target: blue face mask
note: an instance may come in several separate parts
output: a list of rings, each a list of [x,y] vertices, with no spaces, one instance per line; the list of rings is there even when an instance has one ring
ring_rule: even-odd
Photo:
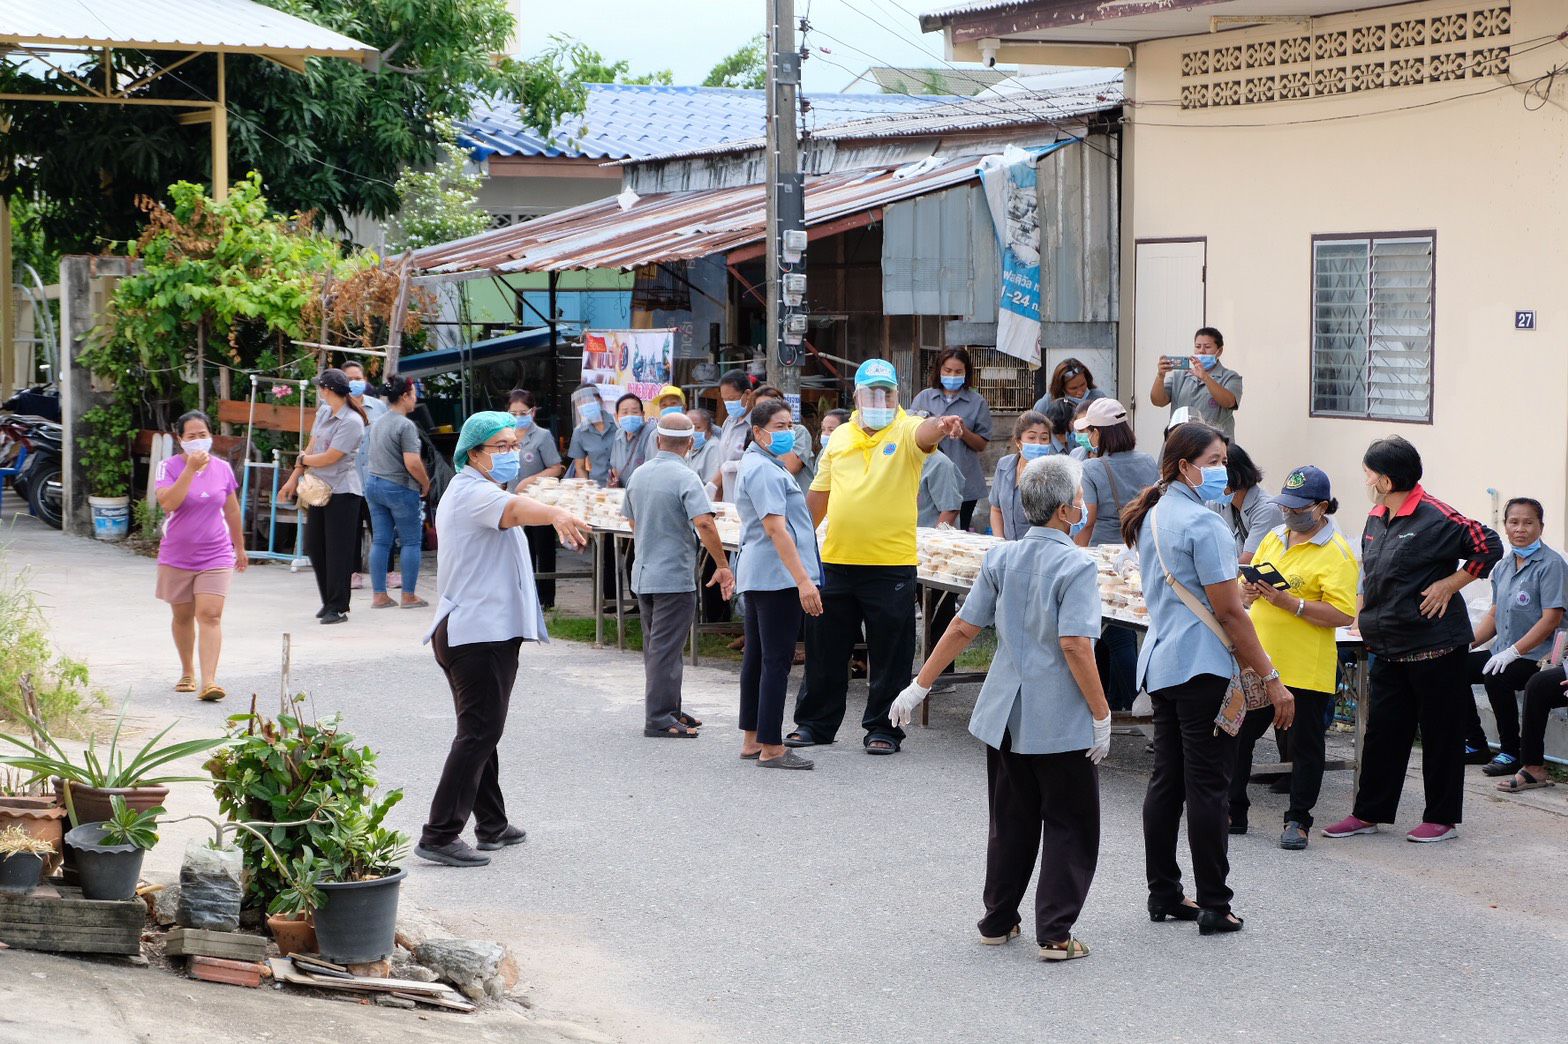
[[[1073,435],[1074,442],[1077,447],[1089,451],[1093,449],[1092,443],[1088,435],[1076,431]]]
[[[784,455],[793,451],[795,442],[795,431],[772,431],[770,435],[769,452],[776,457]]]
[[[1195,490],[1200,500],[1207,502],[1212,501],[1219,501],[1225,499],[1228,482],[1228,469],[1223,465],[1217,465],[1202,468],[1202,482]]]
[[[966,377],[962,376],[940,375],[940,382],[943,388],[948,391],[955,392],[963,388],[966,382]]]
[[[860,411],[862,422],[871,430],[880,430],[890,425],[896,417],[896,408],[864,408]]]
[[[362,379],[350,379],[349,386],[350,395],[354,397],[362,397],[367,389],[367,382]]]
[[[692,441],[692,453],[702,449],[706,441],[706,434],[701,431],[694,431]]]
[[[1026,460],[1033,460],[1044,456],[1051,455],[1054,451],[1054,447],[1048,443],[1024,443],[1020,445],[1020,454]]]
[[[516,479],[520,470],[519,452],[514,450],[507,452],[492,453],[489,476],[492,480],[504,485],[509,483]]]
[[[825,449],[828,445],[832,435],[832,431],[822,431],[819,437],[820,445]]]
[[[630,415],[620,419],[619,424],[623,431],[627,432],[634,435],[640,432],[644,425],[644,418],[639,415]]]
[[[534,422],[532,414],[523,414],[515,416],[515,427],[520,430],[531,428]]]
[[[579,411],[584,422],[588,424],[598,423],[602,418],[603,413],[601,404],[591,402],[580,404]]]
[[[724,406],[728,416],[732,418],[738,417],[742,415],[746,412],[744,404],[740,399],[734,400],[724,400]]]
[[[1197,356],[1202,366],[1206,370],[1213,370],[1218,363],[1218,356],[1205,354]]]
[[[660,416],[666,416],[672,414],[684,412],[683,408],[678,405],[663,408],[660,412]]]
[[[1069,536],[1075,536],[1084,528],[1087,518],[1086,508],[1079,504],[1079,511],[1080,517],[1077,522],[1070,524],[1069,531]]]
[[[1530,544],[1520,547],[1512,547],[1512,553],[1523,558],[1528,558],[1534,554],[1541,548],[1542,544],[1541,539],[1537,539]]]

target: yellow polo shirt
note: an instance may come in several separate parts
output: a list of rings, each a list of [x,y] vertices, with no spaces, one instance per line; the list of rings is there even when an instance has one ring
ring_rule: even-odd
[[[1286,528],[1280,525],[1265,536],[1252,560],[1253,567],[1269,562],[1290,582],[1290,596],[1310,602],[1323,601],[1351,617],[1355,615],[1359,565],[1349,544],[1332,521],[1309,540],[1287,549],[1284,542]],[[1252,606],[1249,613],[1262,645],[1287,686],[1333,694],[1336,687],[1337,649],[1334,629],[1322,627],[1294,615],[1296,601],[1284,610],[1260,598]]]
[[[892,424],[872,434],[861,428],[859,411],[835,430],[820,458],[810,490],[830,493],[826,518],[828,527],[820,558],[826,563],[846,565],[913,566],[918,564],[915,535],[920,478],[928,453],[916,444],[915,432],[924,421],[899,410]]]

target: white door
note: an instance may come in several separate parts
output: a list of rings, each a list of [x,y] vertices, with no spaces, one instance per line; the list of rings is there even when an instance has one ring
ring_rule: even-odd
[[[1140,448],[1160,445],[1169,409],[1152,407],[1148,399],[1160,355],[1190,355],[1194,332],[1205,324],[1206,240],[1137,242],[1134,296],[1134,332],[1133,387],[1125,392],[1140,403],[1135,415]]]

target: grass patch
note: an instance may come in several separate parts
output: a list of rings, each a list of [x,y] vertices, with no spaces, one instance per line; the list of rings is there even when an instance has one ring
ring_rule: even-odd
[[[988,670],[996,653],[996,639],[994,630],[988,628],[983,630],[971,645],[959,655],[955,664],[957,670],[964,671]]]
[[[552,639],[590,643],[594,641],[594,622],[593,617],[570,615],[553,610],[546,613],[547,631]],[[741,652],[727,648],[732,639],[729,635],[703,634],[698,637],[700,659],[740,663]],[[626,644],[629,651],[641,652],[643,648],[640,620],[631,616],[626,623]],[[614,641],[614,620],[610,618],[605,621],[604,632],[606,644]]]

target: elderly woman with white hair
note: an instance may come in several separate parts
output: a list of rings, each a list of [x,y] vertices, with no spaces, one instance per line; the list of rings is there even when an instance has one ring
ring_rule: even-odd
[[[1071,934],[1092,882],[1097,863],[1100,823],[1097,767],[1110,747],[1111,716],[1095,664],[1093,642],[1100,635],[1102,610],[1095,561],[1070,538],[1085,520],[1081,463],[1063,455],[1039,458],[1024,467],[1018,483],[1023,510],[1031,528],[1021,537],[988,550],[972,592],[910,686],[895,701],[891,714],[895,727],[909,722],[941,672],[987,627],[997,624],[997,650],[971,717],[970,732],[986,744],[990,819],[983,915],[978,926],[982,944],[1001,945],[1020,935],[1020,907],[1038,858],[1040,870],[1035,902],[1036,937],[1043,960],[1068,960],[1087,956],[1090,950]]]

